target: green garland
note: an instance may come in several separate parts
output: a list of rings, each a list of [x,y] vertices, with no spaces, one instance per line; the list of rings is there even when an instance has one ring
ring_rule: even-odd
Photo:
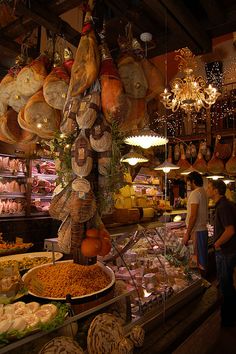
[[[65,185],[71,180],[72,176],[71,153],[71,148],[76,138],[77,134],[72,134],[68,136],[59,132],[57,134],[56,132],[54,139],[48,141],[46,140],[43,141],[43,144],[50,148],[50,149],[52,156],[55,160],[55,161],[59,160],[60,166],[60,167],[57,171],[58,178],[57,183],[61,183],[63,187]]]

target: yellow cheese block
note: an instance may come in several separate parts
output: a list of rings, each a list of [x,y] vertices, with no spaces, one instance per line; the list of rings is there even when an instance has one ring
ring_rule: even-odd
[[[147,207],[147,199],[144,197],[138,197],[137,196],[136,201],[138,207],[143,207],[143,208]]]
[[[123,187],[119,190],[121,195],[124,197],[130,197],[131,193],[130,191],[130,187],[131,186],[127,185]]]
[[[130,197],[126,197],[125,199],[124,197],[124,208],[129,209],[133,208],[132,207],[132,199]]]
[[[143,208],[143,218],[153,218],[155,214],[154,209],[152,208]]]

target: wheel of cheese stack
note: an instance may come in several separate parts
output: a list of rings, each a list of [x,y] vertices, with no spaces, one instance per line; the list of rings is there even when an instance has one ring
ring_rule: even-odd
[[[61,353],[66,354],[83,354],[84,352],[82,348],[80,346],[76,341],[69,337],[60,336],[62,337],[57,337],[48,342],[40,351],[39,354],[57,354]]]
[[[118,349],[119,347],[119,343],[124,339],[123,329],[116,317],[112,315],[107,313],[103,313],[96,316],[92,322],[89,328],[87,339],[87,349],[89,354],[104,354],[119,353]]]

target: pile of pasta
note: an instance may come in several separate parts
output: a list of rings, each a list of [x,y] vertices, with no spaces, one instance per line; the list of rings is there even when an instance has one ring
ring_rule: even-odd
[[[88,295],[103,289],[110,284],[111,280],[109,276],[102,269],[99,265],[85,266],[68,262],[62,262],[55,265],[47,265],[34,270],[30,279],[26,279],[28,288],[33,294],[49,298],[65,298],[68,293],[73,297]]]

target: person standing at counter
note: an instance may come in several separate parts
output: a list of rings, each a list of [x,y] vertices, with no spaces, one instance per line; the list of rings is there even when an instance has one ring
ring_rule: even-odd
[[[234,286],[233,275],[236,264],[236,206],[225,197],[226,189],[226,184],[221,180],[211,180],[208,184],[208,195],[215,203],[214,237],[214,243],[216,260],[217,274],[221,293],[223,297],[221,307],[221,322],[222,326],[229,326],[236,325],[236,291]]]
[[[187,210],[186,223],[187,229],[183,241],[185,245],[188,245],[189,240],[192,239],[194,246],[194,255],[196,256],[198,268],[202,276],[205,277],[206,273],[207,264],[208,258],[208,233],[207,229],[208,213],[208,199],[206,191],[203,187],[203,180],[201,174],[193,170],[187,177],[187,183],[189,183],[192,191],[188,197],[187,206]]]

